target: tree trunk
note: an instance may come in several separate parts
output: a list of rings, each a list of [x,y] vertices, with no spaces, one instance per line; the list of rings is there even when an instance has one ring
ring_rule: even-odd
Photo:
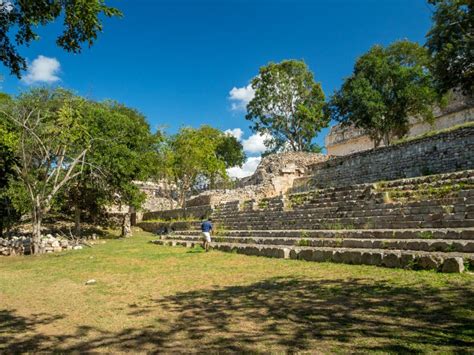
[[[42,214],[41,207],[37,206],[34,206],[32,210],[32,239],[31,248],[30,252],[33,254],[39,254],[42,252],[41,243],[41,232]]]
[[[127,238],[132,236],[131,221],[131,209],[129,206],[128,212],[124,214],[122,226],[121,237],[123,237]]]
[[[80,237],[81,235],[81,211],[78,205],[76,204],[74,208],[74,221],[75,219],[74,233],[76,237]]]

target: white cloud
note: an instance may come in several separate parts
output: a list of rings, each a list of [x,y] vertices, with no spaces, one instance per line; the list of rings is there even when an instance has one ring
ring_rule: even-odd
[[[232,100],[231,109],[235,111],[245,110],[248,103],[254,98],[255,92],[250,84],[240,88],[234,87],[229,93],[229,100]]]
[[[261,157],[249,157],[246,161],[242,166],[243,167],[234,167],[227,169],[228,175],[233,178],[237,178],[241,179],[241,178],[249,176],[253,174],[258,166],[261,160]]]
[[[234,137],[239,141],[240,141],[243,135],[243,133],[242,129],[238,128],[233,128],[235,129],[228,129],[223,132],[226,134]]]
[[[27,75],[23,79],[25,83],[29,84],[40,83],[40,82],[47,83],[51,83],[61,80],[57,75],[60,69],[60,65],[59,61],[55,58],[51,58],[40,55],[31,63],[28,69]]]
[[[257,133],[252,135],[247,139],[244,139],[242,142],[243,148],[245,152],[257,154],[257,153],[261,153],[267,150],[267,148],[264,143],[265,143],[265,141],[270,139],[270,135],[264,133],[264,134]]]
[[[0,12],[6,13],[10,13],[14,8],[13,4],[9,1],[0,0]]]

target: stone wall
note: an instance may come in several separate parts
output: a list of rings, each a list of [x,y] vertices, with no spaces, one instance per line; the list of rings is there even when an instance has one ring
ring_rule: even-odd
[[[341,186],[412,177],[463,170],[474,169],[474,127],[470,126],[424,138],[414,140],[392,146],[369,150],[339,157],[334,157],[325,162],[312,165],[310,176],[296,180],[292,190],[299,191],[320,187]]]
[[[0,238],[0,256],[21,255],[30,254],[31,250],[31,236],[13,236],[9,238]],[[59,236],[54,237],[53,235],[49,234],[48,235],[42,236],[40,242],[40,246],[46,254],[47,253],[60,252],[66,250],[73,249],[74,246],[66,238]]]
[[[474,100],[462,96],[458,94],[454,94],[452,101],[448,106],[442,109],[438,108],[434,108],[434,114],[436,118],[433,124],[426,123],[415,117],[410,117],[410,128],[407,137],[414,137],[432,131],[440,130],[469,122],[474,121]],[[325,143],[328,155],[333,155],[337,156],[346,155],[361,151],[372,149],[374,148],[374,142],[362,129],[358,129],[352,126],[344,126],[339,124],[332,127],[329,134],[326,136]]]
[[[176,209],[159,211],[149,212],[144,213],[142,219],[143,221],[152,220],[166,220],[189,219],[200,219],[208,217],[212,211],[212,207],[209,205],[204,205],[200,206],[187,207],[186,209],[180,208]]]
[[[329,158],[323,154],[303,152],[287,152],[285,153],[273,154],[263,158],[256,170],[251,176],[242,179],[237,183],[237,188],[233,189],[210,190],[193,197],[187,201],[187,206],[201,206],[206,205],[215,206],[232,201],[259,200],[285,194],[293,185],[294,180],[308,174],[308,166],[315,163],[326,161]]]

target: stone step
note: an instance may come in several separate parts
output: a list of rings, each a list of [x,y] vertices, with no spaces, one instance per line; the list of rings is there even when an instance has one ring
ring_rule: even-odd
[[[399,187],[403,186],[412,185],[416,186],[422,184],[429,184],[427,185],[436,184],[450,182],[454,182],[465,179],[470,179],[474,177],[474,170],[463,170],[461,171],[443,174],[437,174],[426,176],[422,176],[410,178],[392,180],[388,181],[382,181],[373,183],[369,183],[337,187],[332,187],[320,190],[344,191],[349,190],[355,186],[359,187],[368,186],[372,186],[375,184],[381,184],[388,187]],[[301,185],[297,190],[305,189]],[[305,179],[310,179],[310,176]]]
[[[371,216],[394,214],[401,214],[405,215],[412,214],[425,214],[442,213],[446,214],[462,212],[467,213],[474,214],[474,196],[467,198],[459,198],[447,200],[404,203],[397,202],[393,203],[377,203],[371,202],[349,201],[345,203],[331,204],[326,205],[309,203],[284,209],[251,210],[241,211],[235,210],[222,213],[218,211],[213,213],[214,218],[224,218],[252,216],[259,216],[263,214],[267,216],[278,216],[282,213],[286,215],[298,215],[302,213],[310,213],[325,216],[329,214],[334,215],[335,213],[344,214],[356,214]]]
[[[345,191],[333,192],[321,190],[315,190],[297,194],[290,194],[287,198],[287,204],[293,204],[298,205],[299,203],[306,204],[310,203],[319,204],[335,202],[362,201],[376,201],[383,202],[386,193],[393,194],[400,194],[401,196],[413,201],[422,200],[422,201],[443,199],[450,198],[455,198],[458,196],[471,196],[474,192],[474,179],[464,180],[454,182],[449,185],[439,183],[435,184],[408,185],[397,187],[398,186],[382,187],[366,187],[362,189],[356,189]],[[431,189],[440,189],[446,187],[452,188],[455,187],[452,191],[446,190],[445,195],[438,196],[434,193],[430,195]]]
[[[395,268],[437,270],[444,272],[463,272],[465,263],[474,267],[474,253],[447,253],[399,250],[339,248],[311,247],[299,247],[271,245],[220,243],[213,242],[211,248],[226,252],[235,252],[239,254],[311,261],[326,262],[381,266]],[[191,241],[169,240],[154,240],[153,243],[160,245],[193,247],[201,243]]]
[[[370,205],[358,204],[339,206],[330,206],[309,208],[309,205],[305,208],[281,210],[269,210],[237,211],[223,215],[213,214],[214,217],[230,218],[231,217],[252,217],[265,215],[266,216],[279,216],[283,215],[292,216],[306,215],[310,214],[323,216],[328,214],[333,215],[337,213],[343,214],[358,213],[369,216],[386,215],[394,214],[395,215],[401,214],[406,215],[432,214],[437,213],[449,214],[454,213],[474,213],[474,200],[472,201],[460,201],[456,203],[434,204],[426,205],[428,204],[413,206],[406,206],[399,204]]]
[[[242,220],[238,218],[232,220],[226,219],[225,220],[215,219],[215,223],[223,225],[227,229],[235,230],[246,229],[267,229],[271,230],[280,229],[311,229],[315,230],[320,229],[392,229],[437,228],[470,228],[474,227],[474,219],[461,219],[457,220],[443,216],[428,215],[418,219],[411,215],[403,217],[384,216],[370,217],[340,218],[325,218],[321,219],[309,217],[295,218],[288,218],[282,217],[277,219],[261,218],[250,220]]]
[[[398,239],[416,239],[431,240],[435,239],[448,240],[474,240],[474,228],[462,228],[458,229],[364,229],[319,230],[296,229],[282,230],[263,230],[259,229],[253,230],[226,230],[216,236],[241,237],[272,238],[319,238],[328,239],[335,238],[339,239],[343,238],[358,239],[383,239],[387,240]],[[184,230],[176,233],[185,236],[200,235],[200,230]]]
[[[474,240],[457,240],[435,239],[425,240],[427,239],[364,239],[342,238],[297,238],[293,237],[279,238],[265,237],[261,238],[257,237],[243,237],[215,236],[211,239],[216,242],[247,244],[290,246],[332,247],[371,249],[386,249],[401,250],[424,251],[455,252],[470,253],[474,253]],[[194,242],[202,240],[202,236],[198,234],[194,235],[184,235],[174,234],[168,238],[175,240],[186,241],[192,241]]]
[[[421,184],[432,185],[438,185],[442,183],[462,181],[469,180],[471,181],[474,177],[474,170],[464,170],[462,171],[444,174],[437,174],[428,176],[408,178],[381,182],[384,186],[388,187],[403,186],[417,186]]]

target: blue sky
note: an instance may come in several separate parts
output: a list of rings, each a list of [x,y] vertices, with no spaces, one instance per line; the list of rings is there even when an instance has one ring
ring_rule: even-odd
[[[245,87],[261,66],[271,61],[277,62],[286,59],[303,59],[314,73],[317,81],[321,82],[326,95],[330,95],[351,72],[355,59],[375,44],[388,44],[398,39],[407,39],[422,43],[431,23],[431,10],[425,0],[134,0],[108,0],[109,4],[120,8],[124,13],[123,19],[106,19],[104,31],[94,46],[79,55],[68,54],[56,47],[54,41],[60,30],[60,24],[53,24],[40,31],[41,39],[21,51],[31,63],[41,55],[47,58],[55,58],[57,62],[46,64],[46,69],[52,66],[57,80],[52,84],[72,89],[82,95],[99,100],[111,98],[138,109],[146,115],[152,127],[165,126],[170,133],[176,132],[180,126],[210,124],[223,130],[238,128],[243,130],[243,140],[248,139],[251,134],[244,110],[232,110],[240,102],[229,99],[231,89]],[[26,89],[29,85],[12,77],[4,67],[0,67],[0,73],[3,77],[2,90],[13,94]],[[36,66],[37,72],[30,73],[30,83],[47,79],[39,73],[45,68],[44,64]],[[316,140],[322,145],[326,130]],[[248,155],[259,155],[255,150]]]

